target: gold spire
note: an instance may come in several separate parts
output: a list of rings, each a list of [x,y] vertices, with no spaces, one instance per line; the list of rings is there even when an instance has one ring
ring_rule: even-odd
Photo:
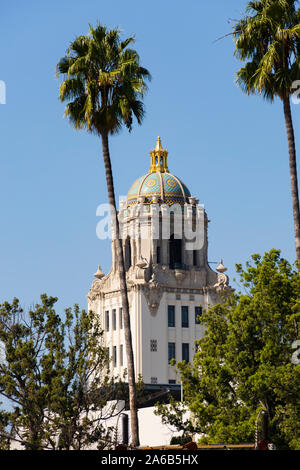
[[[151,164],[150,168],[149,173],[152,173],[157,171],[162,172],[167,172],[169,171],[167,165],[167,157],[168,153],[167,150],[163,149],[162,146],[160,137],[158,136],[155,149],[151,150],[150,152],[151,160]]]
[[[158,136],[156,144],[155,151],[159,151],[162,150],[161,140],[160,136]]]

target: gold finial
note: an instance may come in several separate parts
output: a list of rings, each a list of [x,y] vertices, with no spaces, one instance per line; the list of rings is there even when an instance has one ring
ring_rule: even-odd
[[[157,140],[155,150],[155,151],[159,151],[163,149],[162,148],[161,139],[159,135],[157,138]]]
[[[163,149],[161,141],[161,138],[158,136],[156,143],[156,147],[150,152],[151,160],[151,166],[149,172],[150,173],[158,171],[163,172],[167,172],[169,171],[167,165],[167,157],[168,153],[167,150]]]

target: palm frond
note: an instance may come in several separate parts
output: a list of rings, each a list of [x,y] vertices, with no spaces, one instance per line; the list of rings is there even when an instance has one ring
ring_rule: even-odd
[[[147,90],[146,81],[150,80],[151,76],[148,70],[140,65],[140,59],[138,54],[135,50],[127,47],[134,43],[134,36],[121,40],[119,28],[108,30],[105,26],[98,23],[94,28],[90,25],[89,36],[79,36],[71,43],[65,55],[57,65],[57,74],[66,77],[60,87],[60,99],[67,102],[66,109],[66,114],[76,129],[86,127],[90,132],[103,133],[101,132],[115,133],[119,132],[123,124],[131,131],[134,116],[140,125],[144,116],[144,109],[141,100]]]
[[[76,38],[70,45],[67,51],[67,55],[72,56],[78,57],[86,55],[88,50],[89,42],[90,42],[89,37],[81,35]]]
[[[87,124],[84,118],[84,107],[86,98],[85,95],[81,95],[81,96],[72,101],[69,102],[66,106],[65,113],[71,123],[74,125],[75,129],[82,129],[87,127]]]
[[[119,47],[119,51],[121,52],[125,50],[129,44],[131,44],[135,42],[135,36],[131,36],[133,37],[130,37],[126,39],[125,40],[120,42]]]
[[[61,58],[56,67],[56,74],[58,78],[59,76],[60,75],[67,75],[69,68],[73,63],[75,59],[73,57],[67,56],[65,56]]]
[[[145,114],[145,110],[143,102],[138,100],[134,100],[136,101],[131,102],[131,108],[134,115],[138,123],[141,124],[144,118]]]
[[[79,77],[75,78],[71,78],[64,81],[62,83],[60,87],[60,99],[62,102],[66,100],[70,100],[76,98],[77,98],[84,94],[85,90],[83,80]]]
[[[87,60],[86,56],[82,56],[73,60],[68,69],[67,74],[69,77],[72,76],[84,75],[87,71]]]
[[[276,95],[281,98],[289,93],[293,77],[298,74],[298,66],[294,64],[300,52],[300,12],[295,8],[296,0],[260,0],[248,2],[246,10],[247,15],[234,25],[233,32],[235,44],[235,55],[242,61],[248,61],[237,74],[236,79],[239,86],[247,93],[259,93],[267,99],[273,100]]]

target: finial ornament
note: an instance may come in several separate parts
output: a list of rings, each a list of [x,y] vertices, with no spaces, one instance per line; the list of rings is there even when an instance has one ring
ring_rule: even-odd
[[[228,270],[227,269],[223,264],[223,259],[221,259],[220,262],[219,266],[215,269],[220,273],[223,273]]]
[[[161,141],[161,138],[158,136],[156,143],[156,147],[150,152],[151,160],[151,164],[150,168],[149,173],[152,173],[157,171],[162,172],[168,172],[167,159],[168,154],[167,150],[163,149]]]
[[[159,135],[157,138],[157,140],[155,150],[155,151],[159,151],[163,149],[162,148],[161,139]]]
[[[227,269],[223,264],[223,260],[221,258],[219,266],[215,269],[218,271],[217,279],[217,283],[213,286],[216,287],[217,292],[222,291],[229,288],[229,277],[225,274],[224,274]]]
[[[94,273],[94,277],[97,277],[95,278],[100,279],[104,277],[105,275],[102,271],[102,270],[99,264],[98,267],[98,268],[95,274]]]
[[[136,264],[137,267],[141,268],[145,268],[148,264],[147,260],[141,255],[137,263]]]

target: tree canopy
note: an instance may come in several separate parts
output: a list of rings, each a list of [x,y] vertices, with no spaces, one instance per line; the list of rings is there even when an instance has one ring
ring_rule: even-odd
[[[299,275],[300,273],[300,214],[295,136],[290,101],[290,96],[299,85],[300,73],[300,9],[296,7],[298,0],[259,0],[248,2],[245,15],[234,25],[233,32],[235,44],[235,55],[244,62],[244,66],[239,70],[236,76],[236,81],[246,94],[259,94],[271,102],[278,96],[282,101],[288,142],[291,189],[294,227],[295,244]]]
[[[103,25],[98,24],[94,29],[91,25],[89,34],[78,36],[70,45],[65,56],[61,58],[57,65],[57,75],[61,75],[65,78],[60,87],[60,100],[67,103],[66,108],[66,115],[77,129],[85,128],[100,135],[118,132],[124,123],[131,131],[134,116],[140,124],[144,115],[144,107],[141,100],[147,88],[146,80],[151,78],[148,70],[141,66],[138,53],[129,47],[135,40],[133,36],[121,41],[120,32],[117,28],[109,30]]]
[[[80,450],[92,446],[100,448],[107,446],[112,436],[109,428],[104,423],[118,412],[113,405],[109,406],[108,401],[115,397],[113,391],[114,381],[109,375],[109,361],[106,349],[101,346],[102,338],[102,328],[97,318],[92,312],[80,311],[77,305],[66,310],[63,319],[58,315],[53,307],[58,299],[44,294],[41,298],[41,302],[25,313],[21,307],[18,299],[0,305],[0,336],[1,352],[0,375],[0,396],[4,397],[6,407],[0,412],[0,447],[5,449],[16,443],[28,450],[51,449],[67,450],[72,449]]]
[[[262,257],[256,254],[252,256],[252,263],[247,261],[245,269],[242,265],[237,265],[242,291],[236,292],[219,304],[203,313],[201,321],[205,328],[205,336],[197,341],[197,350],[192,363],[179,362],[176,366],[183,385],[184,403],[172,400],[170,406],[159,405],[156,412],[162,415],[163,421],[171,424],[186,434],[193,432],[201,434],[203,443],[217,444],[224,443],[232,444],[254,442],[255,422],[260,409],[269,413],[270,439],[279,449],[300,449],[300,361],[293,361],[295,341],[300,339],[299,329],[300,323],[300,280],[297,271],[280,255],[280,251],[273,249]],[[187,409],[191,412],[192,418],[186,414]]]
[[[140,125],[144,116],[144,106],[142,99],[147,88],[146,81],[151,78],[149,71],[140,65],[140,59],[138,54],[135,50],[127,47],[135,41],[133,36],[122,41],[120,32],[118,28],[108,30],[105,26],[98,23],[94,29],[90,24],[89,34],[85,36],[78,36],[70,45],[65,56],[61,58],[57,65],[57,76],[61,75],[64,79],[60,87],[60,100],[66,103],[65,113],[76,129],[85,129],[100,136],[102,141],[102,151],[105,169],[108,198],[111,210],[113,231],[115,237],[116,257],[118,265],[124,324],[130,404],[131,439],[134,446],[139,446],[139,439],[134,359],[130,326],[129,307],[124,259],[116,207],[116,202],[108,136],[119,132],[124,124],[131,132],[134,116]]]
[[[258,93],[272,101],[276,95],[282,99],[292,93],[292,83],[300,78],[300,10],[295,7],[297,0],[262,0],[248,2],[245,16],[234,25],[235,55],[241,60],[246,62],[245,66],[241,68],[237,74],[237,82],[246,93]]]

